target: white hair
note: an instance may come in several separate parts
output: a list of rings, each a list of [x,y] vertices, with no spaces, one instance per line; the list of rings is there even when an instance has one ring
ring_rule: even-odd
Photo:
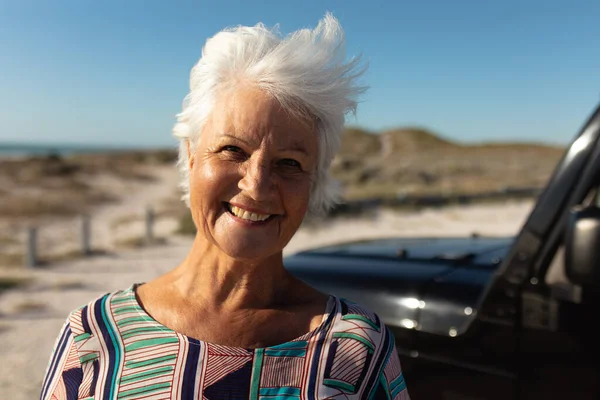
[[[367,89],[357,85],[356,80],[365,71],[365,67],[359,67],[359,57],[346,61],[345,38],[340,23],[328,12],[314,30],[301,29],[283,38],[278,35],[277,28],[270,30],[260,23],[252,27],[241,26],[224,30],[207,40],[200,59],[190,72],[190,92],[184,99],[182,112],[177,115],[177,122],[173,129],[174,136],[180,139],[179,158],[178,164],[181,174],[182,198],[189,207],[189,175],[188,142],[192,154],[203,126],[215,103],[217,97],[223,90],[232,89],[240,82],[249,82],[273,96],[288,112],[315,120],[319,146],[318,163],[311,190],[308,212],[314,215],[325,213],[340,200],[340,187],[331,177],[329,167],[339,148],[346,114],[356,112],[358,96]]]

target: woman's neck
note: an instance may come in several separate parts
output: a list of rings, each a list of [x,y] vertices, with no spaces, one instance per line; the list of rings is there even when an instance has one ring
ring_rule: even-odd
[[[262,259],[254,260],[236,260],[225,254],[213,244],[197,236],[188,257],[170,274],[175,288],[187,301],[207,307],[228,311],[232,311],[240,309],[254,309],[277,308],[284,306],[289,303],[294,294],[291,288],[298,281],[283,267],[282,254],[278,253]]]

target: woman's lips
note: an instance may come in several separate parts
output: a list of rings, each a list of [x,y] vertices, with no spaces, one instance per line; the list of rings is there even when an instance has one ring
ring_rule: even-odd
[[[229,213],[237,218],[248,222],[257,223],[265,222],[272,218],[275,214],[269,214],[263,211],[258,211],[250,209],[229,203],[224,203],[226,209]]]

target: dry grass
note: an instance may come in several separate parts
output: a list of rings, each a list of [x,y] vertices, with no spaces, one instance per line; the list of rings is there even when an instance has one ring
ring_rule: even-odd
[[[110,226],[112,230],[117,229],[122,226],[141,221],[143,220],[143,217],[139,215],[124,215],[111,221]]]
[[[43,254],[37,254],[37,264],[34,268],[38,269],[45,268],[58,263],[75,260],[87,256],[97,254],[102,254],[105,252],[100,249],[93,249],[92,254],[84,255],[80,249],[73,249],[55,253]],[[0,253],[0,269],[25,269],[25,257],[23,253]]]
[[[118,240],[114,243],[117,248],[125,248],[129,249],[134,248],[140,248],[145,247],[150,245],[153,246],[159,245],[163,245],[167,243],[167,239],[160,237],[156,237],[152,239],[151,243],[148,243],[145,237],[141,236],[137,236],[135,237],[131,237]]]
[[[184,203],[181,199],[181,194],[178,190],[177,192],[170,196],[163,199],[161,203],[157,207],[157,218],[168,217],[178,217],[185,213],[189,213],[189,209]]]
[[[345,186],[345,199],[350,200],[378,197],[386,197],[409,194],[433,195],[474,194],[500,190],[506,187],[543,187],[565,149],[535,144],[499,143],[468,145],[451,142],[422,129],[401,129],[390,131],[377,135],[354,129],[347,138],[352,144],[343,145],[332,166],[332,174]]]
[[[87,212],[96,205],[116,200],[115,196],[100,189],[94,182],[105,177],[111,177],[123,181],[151,181],[155,179],[148,167],[155,165],[162,165],[175,162],[176,152],[172,150],[150,150],[99,154],[84,154],[65,157],[59,156],[48,156],[19,159],[0,159],[0,181],[2,201],[0,201],[0,217],[13,218],[74,215]]]
[[[74,249],[70,250],[67,250],[63,252],[51,254],[41,257],[41,262],[44,264],[48,264],[57,263],[74,260],[83,257],[84,255],[82,251],[78,249]]]
[[[15,304],[12,309],[12,312],[16,314],[22,314],[39,313],[47,310],[47,305],[43,303],[29,300]]]
[[[26,217],[34,218],[48,216],[71,216],[85,213],[89,211],[92,205],[104,203],[114,200],[114,198],[105,194],[89,192],[74,192],[56,191],[54,192],[48,192],[43,195],[24,194],[15,194],[9,199],[0,203],[0,216],[3,216],[15,218]]]
[[[59,291],[76,290],[80,289],[84,289],[86,288],[86,284],[80,281],[76,280],[61,280],[54,282],[49,286],[52,290]]]
[[[8,236],[0,235],[0,246],[7,245],[15,245],[20,243],[20,240],[16,238],[13,236]]]
[[[0,276],[0,293],[6,290],[12,289],[18,287],[22,287],[30,283],[31,283],[31,278],[27,277],[17,276],[12,276]]]
[[[174,217],[176,218],[185,213],[189,213],[189,209],[185,205],[179,198],[178,193],[177,196],[172,196],[162,199],[154,208],[154,216],[155,220],[163,218],[170,218]],[[145,214],[140,213],[135,215],[124,215],[111,221],[110,226],[113,230],[117,229],[121,227],[135,223],[145,222]]]
[[[20,267],[24,265],[25,261],[24,254],[22,253],[0,253],[0,268],[9,268]]]

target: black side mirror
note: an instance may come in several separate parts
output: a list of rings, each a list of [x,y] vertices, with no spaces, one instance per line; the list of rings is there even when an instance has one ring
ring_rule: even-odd
[[[572,210],[569,218],[566,235],[565,246],[565,271],[567,276],[571,282],[577,285],[584,286],[600,287],[600,208],[595,206],[588,206],[590,207],[576,209]]]

